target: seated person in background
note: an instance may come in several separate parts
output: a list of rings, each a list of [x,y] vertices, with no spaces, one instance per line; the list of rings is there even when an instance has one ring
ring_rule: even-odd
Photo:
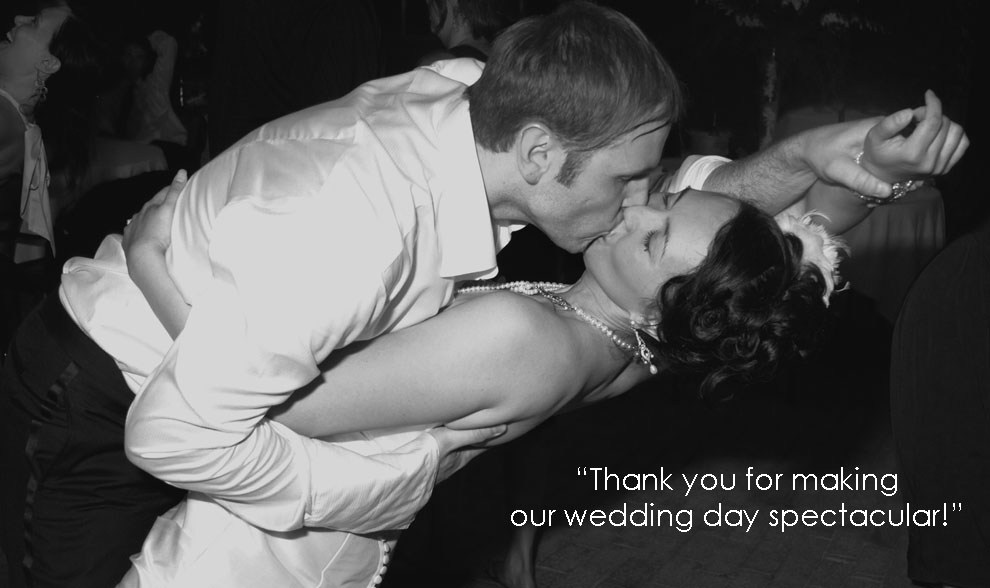
[[[125,124],[125,137],[145,143],[163,142],[179,146],[186,146],[188,133],[173,108],[171,89],[178,49],[176,39],[159,29],[148,35],[145,43],[128,45],[125,49],[125,59],[131,72],[145,70],[144,74],[134,78],[133,97]]]
[[[459,57],[471,57],[485,62],[491,50],[491,44],[496,34],[519,18],[519,3],[512,0],[427,0],[430,30],[442,43],[444,50],[431,52],[420,59],[419,64],[425,65],[438,60]]]
[[[177,41],[164,31],[156,30],[149,35],[137,34],[127,34],[118,42],[119,52],[106,87],[101,95],[100,132],[106,136],[148,143],[163,141],[180,146],[186,145],[188,133],[173,108],[170,92],[178,49]]]
[[[184,151],[188,141],[188,133],[174,108],[171,91],[178,46],[175,39],[164,31],[157,30],[148,35],[141,33],[127,33],[118,42],[117,56],[100,97],[100,133],[106,139],[103,144],[107,153],[113,152],[112,145],[127,151],[139,151],[140,147],[129,142],[155,146],[168,161],[169,169],[178,170],[196,162]],[[121,179],[123,172],[109,179]]]

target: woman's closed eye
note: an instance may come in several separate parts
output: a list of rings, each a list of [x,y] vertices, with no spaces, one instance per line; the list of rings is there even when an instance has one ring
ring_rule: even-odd
[[[649,253],[650,247],[652,240],[656,237],[660,230],[650,230],[646,235],[643,241],[643,247],[645,252]]]
[[[648,231],[643,241],[644,252],[648,253],[651,259],[662,259],[665,253],[669,236],[669,221],[665,221],[661,227]],[[654,255],[658,241],[660,242],[659,251]]]

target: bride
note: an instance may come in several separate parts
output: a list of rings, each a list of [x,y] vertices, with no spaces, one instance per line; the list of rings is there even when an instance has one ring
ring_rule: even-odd
[[[522,282],[465,286],[448,310],[422,323],[345,349],[323,364],[323,376],[273,413],[273,419],[305,435],[341,442],[355,451],[382,451],[402,445],[402,427],[419,429],[443,423],[452,428],[474,428],[509,423],[498,444],[517,437],[555,413],[618,395],[663,369],[704,373],[706,390],[729,377],[753,378],[813,344],[826,316],[826,307],[836,281],[837,243],[809,215],[774,218],[750,205],[719,194],[689,190],[676,193],[653,192],[648,206],[626,208],[623,223],[586,249],[586,273],[573,285]],[[330,576],[341,585],[368,584],[385,570],[394,535],[361,536],[317,528],[278,534],[253,528],[202,495],[194,494],[158,521],[121,586],[316,585]],[[129,225],[124,238],[130,272],[170,332],[179,333],[189,310],[163,268],[172,208],[178,190],[157,199]],[[840,231],[862,219],[870,210],[848,195],[821,210]],[[375,484],[357,475],[354,484]]]

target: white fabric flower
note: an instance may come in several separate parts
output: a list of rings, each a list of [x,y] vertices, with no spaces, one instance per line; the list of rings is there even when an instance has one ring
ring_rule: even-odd
[[[825,305],[829,306],[829,299],[837,284],[841,282],[841,277],[838,270],[840,251],[847,252],[849,248],[842,240],[828,233],[824,227],[813,220],[818,217],[828,220],[826,216],[816,211],[810,211],[799,218],[789,213],[782,213],[775,217],[783,232],[793,234],[801,240],[803,247],[802,264],[811,264],[819,268],[824,278],[826,287],[823,298]]]

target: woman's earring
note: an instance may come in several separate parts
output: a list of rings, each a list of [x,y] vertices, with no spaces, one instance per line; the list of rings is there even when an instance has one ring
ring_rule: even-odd
[[[35,80],[34,85],[34,94],[37,98],[37,102],[42,102],[47,98],[48,90],[46,83],[45,78],[43,78],[41,72],[39,71]]]
[[[633,329],[638,345],[638,357],[641,362],[648,366],[649,371],[652,375],[656,375],[659,372],[657,366],[653,363],[654,355],[648,347],[639,330],[634,323]]]

